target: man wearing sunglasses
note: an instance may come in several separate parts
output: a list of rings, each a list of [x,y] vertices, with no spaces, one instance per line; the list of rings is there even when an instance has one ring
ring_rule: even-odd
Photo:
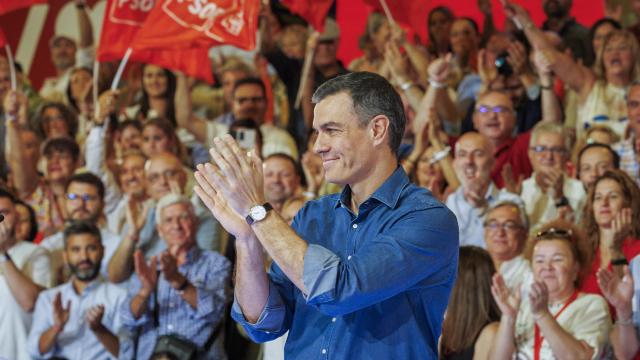
[[[107,265],[117,246],[120,241],[119,235],[113,233],[107,229],[105,219],[103,215],[105,189],[103,183],[94,173],[84,172],[72,176],[67,183],[65,194],[64,205],[65,220],[68,222],[73,221],[85,221],[97,225],[100,231],[104,253],[101,265],[101,273],[106,276],[107,272]],[[40,245],[46,248],[50,251],[52,260],[52,272],[57,285],[66,281],[69,275],[65,270],[63,257],[64,247],[64,236],[63,231],[60,231],[44,239]]]
[[[526,212],[533,229],[537,225],[550,221],[559,217],[566,217],[575,216],[575,220],[579,222],[581,211],[586,195],[583,185],[580,181],[566,176],[566,165],[569,159],[569,143],[570,139],[561,125],[552,123],[540,123],[535,126],[531,136],[529,151],[529,156],[534,171],[530,178],[526,179],[522,184],[521,196],[525,204]]]

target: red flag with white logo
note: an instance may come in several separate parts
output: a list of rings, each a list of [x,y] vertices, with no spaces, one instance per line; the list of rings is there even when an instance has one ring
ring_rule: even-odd
[[[29,7],[36,4],[42,4],[47,3],[47,0],[0,0],[0,16],[10,12],[24,8]]]
[[[0,47],[3,47],[8,44],[8,41],[5,35],[5,34],[1,28],[0,29]]]
[[[127,49],[131,47],[133,40],[155,5],[155,0],[107,0],[100,42],[96,56],[99,61],[114,61],[122,59]],[[213,77],[207,48],[200,47],[187,49],[179,52],[164,49],[144,50],[133,50],[130,60],[153,64],[173,70],[181,71],[186,74],[213,83]]]
[[[333,3],[333,0],[282,0],[283,5],[289,8],[291,12],[300,16],[306,20],[313,28],[319,32],[323,32],[324,28],[325,18]]]
[[[260,0],[157,0],[156,5],[150,13],[141,29],[137,34],[133,45],[134,49],[204,47],[226,44],[249,50],[255,48],[255,42],[260,4]]]

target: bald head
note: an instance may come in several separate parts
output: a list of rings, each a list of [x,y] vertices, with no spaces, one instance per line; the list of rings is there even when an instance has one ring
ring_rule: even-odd
[[[491,141],[482,134],[475,132],[468,132],[461,136],[458,140],[455,146],[454,168],[458,177],[464,186],[473,182],[480,182],[484,183],[489,181],[490,172],[494,164],[494,160],[493,156],[494,148]]]
[[[174,155],[170,153],[161,153],[149,158],[145,165],[145,176],[147,192],[150,197],[157,201],[164,196],[171,193],[173,187],[182,192],[186,184],[186,174],[179,159]]]

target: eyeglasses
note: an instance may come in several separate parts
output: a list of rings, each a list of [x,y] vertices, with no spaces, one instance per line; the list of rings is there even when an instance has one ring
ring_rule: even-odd
[[[548,147],[540,145],[536,146],[529,147],[534,153],[539,154],[550,152],[554,154],[555,155],[563,155],[567,153],[566,149],[562,147]]]
[[[71,193],[67,194],[67,199],[73,201],[77,200],[81,200],[84,202],[86,202],[98,200],[97,196],[86,194],[82,194]]]
[[[168,179],[174,179],[179,175],[180,171],[172,169],[168,169],[161,173],[152,173],[147,176],[147,180],[151,183],[156,183],[163,178]]]
[[[494,113],[499,115],[500,114],[505,114],[513,112],[514,111],[510,108],[506,106],[494,106],[492,107],[484,105],[480,105],[476,107],[475,111],[479,112],[481,114],[485,114]]]
[[[484,225],[485,228],[492,232],[496,232],[500,229],[502,229],[506,232],[514,233],[519,230],[523,228],[523,226],[512,221],[507,221],[503,223],[499,223],[499,222],[494,220],[494,221],[485,222]]]
[[[553,227],[543,231],[536,233],[536,240],[553,239],[559,238],[564,239],[571,239],[573,233],[571,229],[558,229]]]

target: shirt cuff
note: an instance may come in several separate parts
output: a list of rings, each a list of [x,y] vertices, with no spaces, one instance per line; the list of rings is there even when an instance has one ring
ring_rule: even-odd
[[[269,296],[267,302],[258,319],[255,323],[249,323],[243,314],[237,299],[234,297],[231,314],[233,319],[239,323],[250,333],[262,332],[267,334],[279,332],[282,328],[285,319],[286,311],[284,303],[280,297],[277,289],[273,283],[269,280]]]
[[[308,304],[315,304],[328,302],[335,299],[335,290],[338,273],[341,260],[338,256],[329,250],[321,246],[314,244],[310,244],[307,249],[304,259],[303,282],[305,287],[308,292],[305,297]]]

